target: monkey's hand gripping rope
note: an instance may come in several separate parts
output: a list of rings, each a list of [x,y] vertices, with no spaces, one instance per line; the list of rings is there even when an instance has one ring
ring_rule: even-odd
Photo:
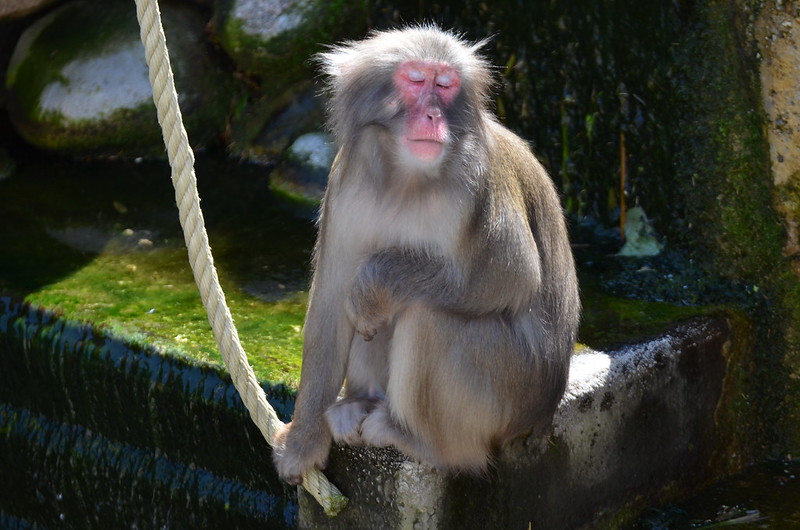
[[[242,347],[216,273],[197,193],[193,153],[182,121],[157,0],[135,0],[140,27],[158,117],[172,170],[172,178],[191,267],[217,343],[235,386],[251,416],[267,441],[271,443],[275,433],[282,425],[259,384]],[[312,470],[303,474],[303,486],[322,506],[329,517],[338,514],[348,501],[319,471]]]

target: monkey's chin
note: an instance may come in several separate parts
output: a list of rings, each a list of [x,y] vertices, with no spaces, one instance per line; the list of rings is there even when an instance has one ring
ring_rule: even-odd
[[[439,160],[444,150],[444,144],[440,142],[432,140],[415,140],[407,138],[404,141],[405,148],[412,157],[423,163],[433,163]]]

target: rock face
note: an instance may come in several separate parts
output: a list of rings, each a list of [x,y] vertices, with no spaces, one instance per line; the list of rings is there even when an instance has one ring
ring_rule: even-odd
[[[40,19],[23,33],[10,61],[6,81],[9,96],[8,110],[15,127],[26,140],[38,146],[73,154],[119,154],[135,156],[164,152],[157,120],[134,7],[131,3],[114,1],[100,4],[81,0],[70,3]],[[223,77],[204,48],[204,20],[185,7],[166,5],[161,10],[183,116],[192,143],[201,145],[213,140],[222,131],[230,97],[230,82]]]
[[[800,273],[800,154],[797,149],[800,144],[800,17],[790,12],[788,8],[781,8],[769,3],[760,13],[756,26],[757,40],[761,54],[760,75],[763,102],[767,117],[767,132],[769,140],[773,179],[776,187],[777,210],[782,214],[787,231],[787,238],[783,253],[794,259],[795,272]]]

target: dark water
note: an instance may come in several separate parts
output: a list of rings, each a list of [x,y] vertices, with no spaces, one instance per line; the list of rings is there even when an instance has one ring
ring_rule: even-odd
[[[641,530],[679,530],[709,528],[795,529],[800,528],[800,461],[788,462],[769,462],[756,466],[744,473],[724,480],[708,488],[687,502],[672,506],[649,509],[632,529]]]

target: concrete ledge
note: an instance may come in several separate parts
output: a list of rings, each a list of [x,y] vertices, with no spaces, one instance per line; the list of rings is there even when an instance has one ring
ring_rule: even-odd
[[[327,475],[350,499],[350,504],[337,518],[329,519],[306,493],[300,492],[300,527],[311,528],[541,528],[551,529],[613,527],[629,522],[643,508],[692,491],[718,474],[717,467],[730,442],[717,422],[718,409],[723,397],[732,338],[726,319],[715,317],[689,321],[652,340],[605,352],[585,350],[573,358],[569,388],[556,416],[551,437],[518,439],[497,456],[495,467],[487,478],[442,475],[429,467],[409,461],[393,450],[334,447]]]

